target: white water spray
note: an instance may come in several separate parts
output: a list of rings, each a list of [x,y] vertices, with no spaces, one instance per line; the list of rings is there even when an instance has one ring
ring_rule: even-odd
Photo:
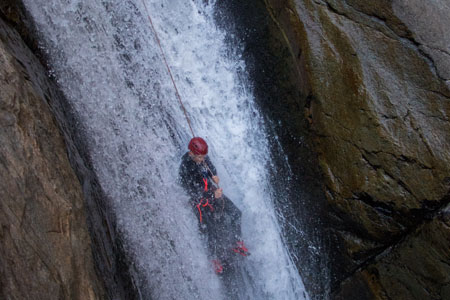
[[[225,294],[219,278],[214,274],[207,258],[204,242],[197,230],[197,221],[188,206],[187,197],[176,181],[178,166],[190,137],[187,122],[176,98],[174,89],[164,65],[141,0],[75,1],[57,0],[49,1],[25,0],[26,5],[44,38],[43,45],[48,52],[52,69],[60,86],[86,130],[89,148],[100,183],[107,192],[117,216],[119,228],[127,240],[126,249],[134,262],[139,278],[139,287],[143,298],[164,299],[221,299]],[[210,144],[210,156],[218,170],[224,192],[243,212],[242,223],[243,237],[252,254],[241,266],[247,279],[240,283],[241,297],[251,299],[307,299],[302,282],[283,244],[273,205],[273,193],[268,180],[267,167],[270,157],[262,119],[254,103],[250,88],[236,75],[246,69],[240,57],[227,58],[223,32],[217,29],[212,18],[213,4],[202,1],[176,0],[144,0],[160,37],[161,43],[197,135],[205,138]]]

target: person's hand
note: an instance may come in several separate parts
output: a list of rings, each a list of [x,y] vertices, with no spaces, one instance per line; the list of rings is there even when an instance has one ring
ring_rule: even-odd
[[[222,197],[223,193],[223,192],[222,188],[219,188],[215,190],[214,193],[215,198],[218,199]]]
[[[219,178],[218,176],[212,176],[212,180],[213,180],[215,184],[219,184],[220,179]]]

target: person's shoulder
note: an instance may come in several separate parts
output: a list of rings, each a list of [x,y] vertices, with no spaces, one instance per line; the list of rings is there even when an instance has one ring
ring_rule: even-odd
[[[181,161],[181,165],[190,165],[191,163],[192,162],[193,162],[189,155],[189,152],[187,152],[182,156]]]
[[[181,159],[183,162],[186,161],[190,160],[189,153],[190,152],[186,152],[182,157]]]

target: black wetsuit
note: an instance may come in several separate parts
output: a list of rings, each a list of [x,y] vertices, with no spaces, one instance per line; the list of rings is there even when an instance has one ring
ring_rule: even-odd
[[[214,192],[216,188],[213,183],[212,176],[216,174],[216,170],[207,155],[203,163],[195,163],[187,152],[182,158],[179,173],[180,180],[183,187],[189,195],[193,210],[199,221],[200,231],[207,236],[208,244],[208,248],[212,259],[218,259],[224,264],[231,263],[231,258],[233,254],[232,248],[236,246],[236,242],[241,239],[241,211],[224,195],[217,200],[214,196]]]

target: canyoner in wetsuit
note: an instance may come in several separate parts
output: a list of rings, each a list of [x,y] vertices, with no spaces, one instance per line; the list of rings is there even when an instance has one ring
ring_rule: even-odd
[[[207,143],[201,137],[194,137],[190,142],[188,147],[189,151],[183,156],[179,171],[180,182],[190,197],[191,204],[194,211],[198,218],[200,231],[207,236],[209,254],[212,260],[216,273],[221,273],[230,266],[233,260],[233,256],[240,253],[243,257],[249,255],[248,251],[241,239],[241,211],[223,194],[222,189],[218,187],[219,181],[215,168],[207,155],[208,149]]]

